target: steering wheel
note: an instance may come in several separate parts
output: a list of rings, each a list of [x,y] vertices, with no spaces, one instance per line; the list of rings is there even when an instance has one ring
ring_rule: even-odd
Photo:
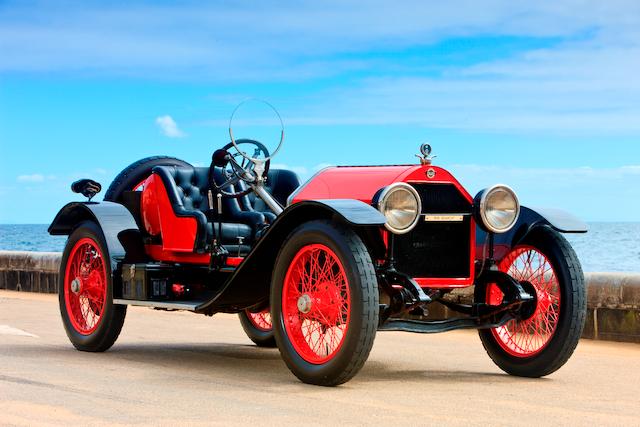
[[[249,186],[243,190],[237,191],[228,191],[225,189],[242,181],[248,184],[254,184],[258,179],[255,170],[255,162],[250,159],[265,158],[263,176],[265,176],[268,172],[270,164],[270,155],[268,150],[263,144],[258,141],[247,139],[238,139],[227,144],[221,149],[215,151],[212,157],[212,162],[210,168],[210,180],[211,184],[223,197],[238,198],[243,196],[251,192],[252,188]],[[215,181],[214,171],[216,167],[221,170],[224,182],[220,184]],[[253,146],[253,155],[247,157],[247,151],[251,151],[250,145]],[[247,149],[241,151],[238,145],[246,145]],[[233,147],[235,149],[233,154],[227,151]]]

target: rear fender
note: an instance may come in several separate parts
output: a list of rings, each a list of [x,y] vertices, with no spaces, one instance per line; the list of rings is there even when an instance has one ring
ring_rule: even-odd
[[[113,272],[117,269],[118,262],[125,260],[130,261],[142,261],[146,260],[141,234],[133,217],[127,208],[119,203],[106,202],[72,202],[63,207],[56,216],[48,229],[50,235],[70,235],[77,226],[84,221],[92,221],[99,225],[105,238]]]
[[[357,200],[342,199],[338,200],[310,200],[299,202],[289,206],[281,213],[238,268],[228,280],[219,294],[196,309],[200,312],[236,311],[251,307],[265,306],[268,302],[272,274],[279,251],[289,234],[297,227],[305,222],[323,219],[345,224],[351,227],[360,235],[371,250],[373,246],[383,245],[382,238],[379,229],[386,221],[385,217],[373,207]]]
[[[537,227],[543,226],[547,226],[561,233],[585,233],[589,230],[586,223],[568,212],[556,209],[542,208],[533,209],[522,206],[519,218],[516,224],[509,232],[501,234],[496,234],[494,239],[495,245],[495,259],[499,261],[515,246],[524,240],[528,234]],[[477,227],[476,241],[477,245],[476,257],[479,261],[487,255],[487,233],[483,231],[480,227]]]

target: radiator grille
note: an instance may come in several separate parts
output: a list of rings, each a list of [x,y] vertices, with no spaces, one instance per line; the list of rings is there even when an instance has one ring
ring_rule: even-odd
[[[420,194],[423,207],[422,216],[417,226],[410,232],[404,235],[394,235],[394,254],[397,269],[413,277],[430,278],[463,278],[470,277],[471,221],[471,204],[453,184],[411,184]],[[454,214],[465,214],[463,222],[426,222],[423,214]]]

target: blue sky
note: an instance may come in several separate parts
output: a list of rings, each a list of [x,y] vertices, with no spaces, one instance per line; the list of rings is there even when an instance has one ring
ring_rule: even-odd
[[[74,199],[68,184],[79,177],[93,177],[106,186],[123,167],[141,157],[167,153],[198,164],[207,164],[211,152],[228,141],[227,120],[236,104],[249,96],[267,99],[279,109],[288,130],[284,149],[273,162],[296,170],[305,178],[326,164],[378,164],[414,162],[419,143],[429,141],[437,155],[436,163],[452,170],[472,193],[499,181],[513,185],[525,205],[562,207],[590,221],[640,221],[640,3],[636,1],[515,2],[511,1],[387,1],[213,2],[162,2],[158,5],[142,2],[0,2],[0,223],[48,223],[63,204]]]

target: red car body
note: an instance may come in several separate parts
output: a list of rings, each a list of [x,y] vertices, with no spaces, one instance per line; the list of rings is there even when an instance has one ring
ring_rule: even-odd
[[[326,167],[301,186],[292,171],[268,171],[268,162],[255,161],[251,168],[236,164],[228,146],[215,152],[210,168],[197,168],[176,158],[160,157],[147,158],[130,165],[112,182],[103,202],[72,202],[61,209],[48,230],[52,234],[69,236],[59,282],[62,319],[70,340],[79,350],[104,351],[116,341],[129,304],[212,315],[219,312],[239,313],[245,333],[259,346],[278,346],[289,369],[304,382],[323,385],[339,385],[354,376],[367,359],[376,331],[388,330],[429,333],[465,328],[476,328],[490,357],[506,372],[524,376],[544,376],[563,365],[577,344],[584,321],[586,306],[583,274],[575,253],[559,233],[586,232],[585,224],[569,214],[553,210],[533,210],[520,205],[514,191],[500,184],[471,196],[449,171],[431,164],[430,147],[423,146],[419,165]],[[430,304],[441,304],[462,315],[453,319],[433,319],[427,315]],[[469,306],[447,297],[453,289],[474,286],[474,301]],[[81,179],[71,188],[91,198],[101,189],[99,183]],[[260,143],[246,139],[240,144],[252,144],[268,153]]]

